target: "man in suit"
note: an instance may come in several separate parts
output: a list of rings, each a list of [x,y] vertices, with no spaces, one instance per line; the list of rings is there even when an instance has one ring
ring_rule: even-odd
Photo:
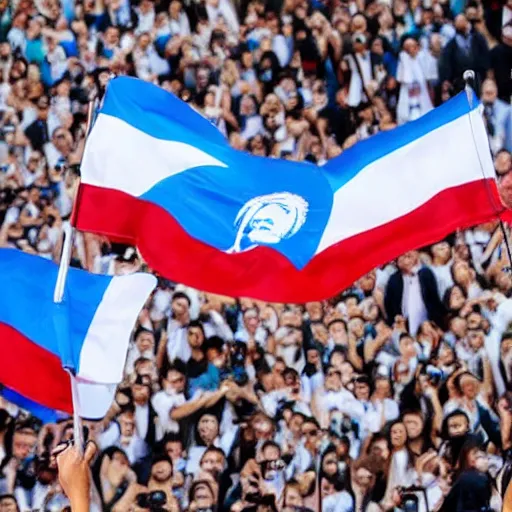
[[[392,326],[396,316],[402,316],[408,320],[410,335],[415,336],[422,322],[429,320],[433,321],[440,326],[444,324],[445,309],[440,299],[435,276],[431,269],[420,264],[418,251],[410,251],[399,257],[397,261],[398,269],[389,279],[385,292],[384,302],[388,323]]]
[[[463,72],[469,69],[474,70],[476,75],[476,82],[475,86],[478,91],[482,82],[485,78],[490,66],[489,48],[485,39],[480,33],[472,29],[465,15],[461,14],[455,18],[454,24],[456,31],[456,35],[447,43],[442,52],[439,63],[439,77],[441,83],[447,82],[453,85],[454,89],[458,92],[464,89],[465,83],[463,79]]]

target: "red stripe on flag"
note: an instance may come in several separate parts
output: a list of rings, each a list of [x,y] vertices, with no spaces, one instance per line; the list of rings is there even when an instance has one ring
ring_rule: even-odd
[[[366,272],[395,258],[406,251],[436,242],[457,229],[473,226],[496,218],[503,211],[493,179],[474,182],[444,190],[412,212],[383,225],[351,237],[329,247],[312,259],[305,268],[299,271],[282,255],[269,247],[260,247],[239,254],[227,254],[190,236],[170,214],[155,204],[133,197],[121,192],[85,184],[80,188],[80,208],[76,216],[76,226],[81,231],[98,233],[108,236],[111,240],[138,246],[147,263],[165,277],[205,291],[236,297],[249,297],[276,302],[304,302],[328,298],[345,289]],[[364,198],[362,198],[360,211],[354,211],[354,215],[364,215]],[[339,222],[350,222],[350,219],[339,219]]]
[[[55,410],[72,413],[73,409],[69,375],[63,369],[59,358],[31,341],[19,332],[6,324],[0,323],[0,350],[2,355],[0,359],[0,383],[35,402]]]

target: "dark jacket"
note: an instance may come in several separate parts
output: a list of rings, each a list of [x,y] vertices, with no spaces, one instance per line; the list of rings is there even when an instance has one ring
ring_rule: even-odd
[[[439,74],[440,82],[448,81],[452,83],[457,92],[463,90],[465,83],[463,79],[463,73],[467,70],[474,70],[476,75],[476,82],[475,87],[478,92],[483,81],[490,66],[489,48],[485,39],[479,32],[472,32],[469,36],[470,40],[470,51],[467,53],[459,47],[456,37],[452,38],[444,48],[439,61]]]
[[[421,295],[427,311],[428,319],[436,323],[440,327],[444,327],[446,311],[439,296],[436,279],[434,274],[428,267],[422,267],[418,272],[421,290]],[[389,279],[386,289],[384,303],[388,324],[393,325],[396,315],[402,315],[402,302],[404,287],[404,282],[402,273],[398,270]]]

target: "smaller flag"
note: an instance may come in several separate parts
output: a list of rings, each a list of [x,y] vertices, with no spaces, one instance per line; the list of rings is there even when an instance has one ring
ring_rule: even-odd
[[[82,270],[71,268],[67,278],[62,304],[53,303],[53,292],[59,267],[49,260],[11,249],[0,249],[0,347],[0,383],[24,398],[49,409],[71,413],[73,408],[69,375],[64,368],[68,369],[76,375],[79,386],[80,414],[85,417],[92,418],[102,417],[111,405],[116,385],[121,381],[131,332],[141,309],[156,284],[155,276],[140,273],[123,276],[94,275]]]

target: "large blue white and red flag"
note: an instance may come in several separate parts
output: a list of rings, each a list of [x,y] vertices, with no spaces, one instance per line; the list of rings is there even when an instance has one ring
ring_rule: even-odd
[[[408,250],[436,241],[454,230],[484,222],[499,215],[504,210],[497,193],[494,170],[477,98],[471,104],[463,93],[414,122],[358,143],[323,166],[258,157],[232,149],[221,133],[203,117],[173,95],[153,85],[124,76],[112,80],[86,146],[75,223],[80,230],[104,234],[115,240],[137,245],[148,264],[166,277],[203,290],[234,296],[245,296],[272,301],[301,302],[333,296],[366,272]]]

